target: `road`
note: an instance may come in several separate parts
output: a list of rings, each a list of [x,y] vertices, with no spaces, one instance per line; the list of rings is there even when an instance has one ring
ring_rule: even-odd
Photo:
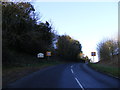
[[[29,75],[15,82],[8,85],[8,88],[82,88],[80,89],[85,90],[87,88],[120,88],[120,80],[109,76],[96,71],[90,68],[87,64],[81,63],[72,63],[68,64],[63,64],[55,66],[54,66],[40,70]]]

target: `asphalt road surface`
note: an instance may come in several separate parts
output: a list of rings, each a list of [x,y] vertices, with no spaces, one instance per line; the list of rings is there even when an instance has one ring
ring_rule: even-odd
[[[40,70],[29,75],[15,82],[8,85],[8,88],[82,88],[80,89],[85,90],[87,88],[120,88],[120,80],[101,73],[97,72],[89,67],[87,64],[81,63],[72,63],[68,64],[63,64],[55,66],[54,66]]]

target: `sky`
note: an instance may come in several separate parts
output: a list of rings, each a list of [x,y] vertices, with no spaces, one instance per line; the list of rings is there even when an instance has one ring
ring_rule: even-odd
[[[49,21],[51,21],[52,22],[55,29],[58,33],[60,35],[66,34],[71,36],[73,39],[78,40],[81,44],[83,53],[93,60],[93,57],[91,56],[91,52],[97,52],[96,47],[97,49],[97,44],[102,40],[106,39],[107,38],[116,38],[118,31],[118,3],[116,2],[32,2],[31,4],[33,5],[36,11],[41,17],[42,22]],[[94,62],[98,61],[98,55],[94,57]]]

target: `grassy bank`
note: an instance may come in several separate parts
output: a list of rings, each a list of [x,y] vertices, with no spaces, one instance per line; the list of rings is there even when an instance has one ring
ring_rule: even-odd
[[[95,63],[89,63],[89,66],[96,70],[106,74],[112,76],[119,78],[120,78],[120,70],[119,72],[120,68],[120,67],[115,66],[117,67],[111,65],[111,67],[109,64]]]
[[[65,63],[66,62],[60,61],[60,59],[56,57],[52,58],[54,57],[49,58],[49,60],[43,59],[38,59],[35,57],[27,55],[23,55],[23,57],[20,57],[17,59],[22,61],[18,62],[13,63],[15,64],[9,65],[3,65],[2,70],[2,84],[3,84],[2,86],[4,87],[8,84],[14,82],[19,79],[32,73],[37,71],[38,70],[49,67],[50,66],[52,66]]]

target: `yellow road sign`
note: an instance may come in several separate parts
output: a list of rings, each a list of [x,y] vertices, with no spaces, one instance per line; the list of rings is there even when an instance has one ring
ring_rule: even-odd
[[[46,54],[46,56],[51,56],[51,52],[49,51],[47,51]]]

